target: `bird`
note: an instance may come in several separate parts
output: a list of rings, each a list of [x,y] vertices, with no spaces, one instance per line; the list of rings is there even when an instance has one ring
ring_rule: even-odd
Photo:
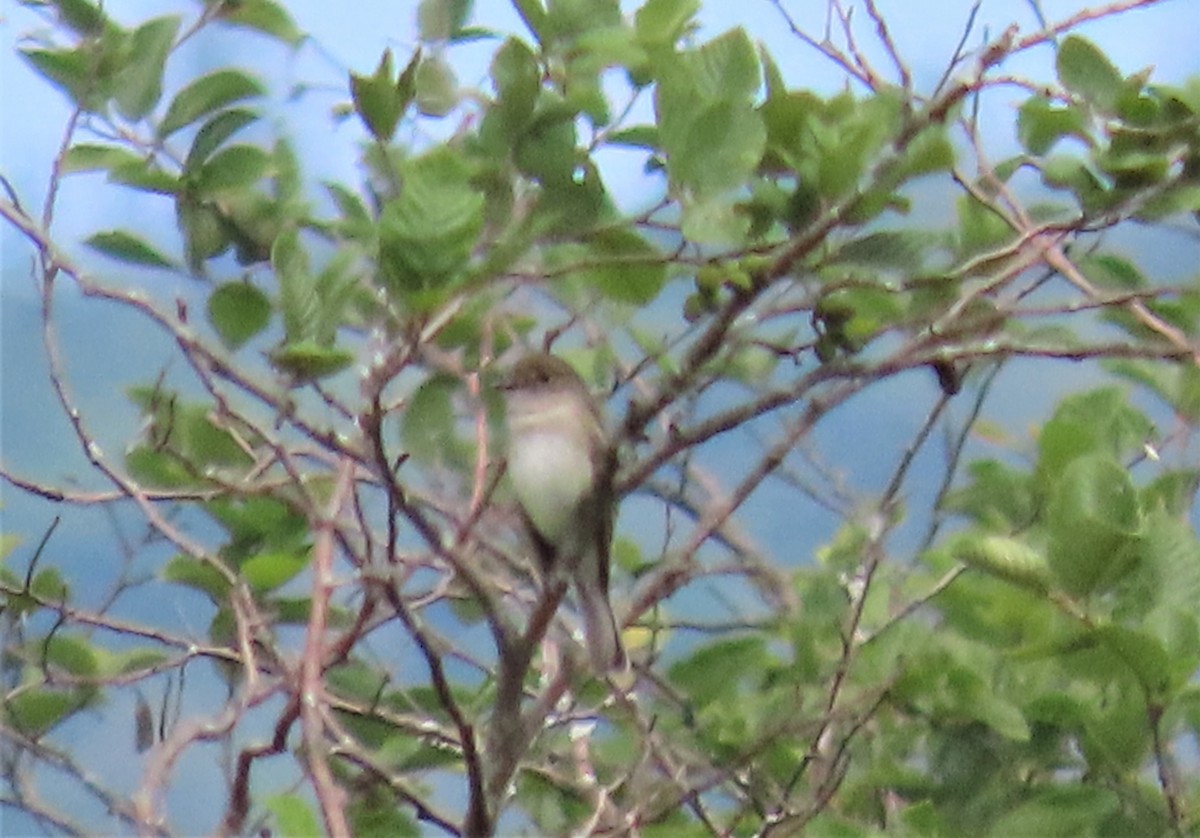
[[[530,352],[515,362],[502,386],[507,424],[507,470],[545,581],[561,573],[572,582],[583,622],[586,647],[593,669],[600,674],[626,668],[626,656],[609,598],[610,553],[615,507],[613,484],[615,453],[607,443],[601,409],[581,377],[566,361],[547,352]]]

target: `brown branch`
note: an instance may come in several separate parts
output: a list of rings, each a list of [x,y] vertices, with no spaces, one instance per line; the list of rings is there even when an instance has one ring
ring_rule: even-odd
[[[310,611],[300,669],[300,712],[305,750],[304,758],[322,814],[326,833],[337,838],[349,838],[351,832],[345,811],[346,792],[335,781],[326,759],[326,745],[321,708],[326,702],[324,683],[324,639],[328,621],[329,599],[336,585],[333,573],[335,523],[351,493],[354,463],[346,458],[340,465],[326,513],[312,524],[315,535],[313,550],[312,587]]]

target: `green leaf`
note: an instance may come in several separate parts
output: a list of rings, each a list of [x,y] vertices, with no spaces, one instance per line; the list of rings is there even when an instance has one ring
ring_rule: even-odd
[[[739,27],[731,30],[693,50],[681,54],[678,69],[690,77],[689,86],[696,90],[702,98],[712,101],[722,99],[750,101],[757,92],[761,82],[758,55],[753,43],[743,28]]]
[[[919,273],[924,266],[924,251],[934,243],[930,235],[921,231],[889,231],[885,230],[871,233],[849,241],[831,255],[831,261],[841,263],[892,270],[907,274]]]
[[[424,42],[439,42],[453,40],[462,29],[470,14],[474,0],[421,0],[417,14],[419,39]]]
[[[383,54],[374,74],[370,76],[350,75],[351,94],[355,109],[372,135],[378,140],[385,143],[390,141],[401,118],[413,98],[415,91],[415,74],[421,60],[421,50],[416,51],[396,81],[392,80],[392,55],[389,48]]]
[[[104,669],[107,674],[116,675],[145,672],[167,663],[170,659],[168,654],[157,648],[135,648],[113,653],[106,660]]]
[[[88,0],[53,0],[52,5],[56,8],[63,23],[77,34],[84,36],[99,34],[109,22],[105,15],[102,7]]]
[[[547,14],[542,0],[513,0],[513,5],[527,27],[534,35],[538,42],[544,46],[546,42]]]
[[[1123,257],[1112,253],[1099,252],[1084,255],[1079,260],[1078,264],[1089,280],[1103,288],[1121,290],[1140,290],[1149,287],[1147,279],[1134,263]]]
[[[937,125],[928,128],[917,135],[909,145],[901,162],[898,173],[904,180],[953,169],[956,157],[954,147],[948,137],[945,126]]]
[[[31,581],[29,587],[30,592],[41,599],[51,603],[64,603],[68,598],[70,591],[58,570],[54,568],[46,568],[37,572]]]
[[[67,95],[72,102],[84,109],[95,111],[102,107],[102,85],[107,80],[97,75],[96,70],[97,61],[94,48],[85,45],[75,49],[22,48],[19,53],[33,68],[40,75]]]
[[[432,117],[443,117],[453,110],[459,100],[457,79],[451,66],[440,56],[432,55],[422,59],[416,69],[414,84],[417,108],[422,115]]]
[[[1197,494],[1200,489],[1200,469],[1188,468],[1179,470],[1168,471],[1157,476],[1141,490],[1140,503],[1145,512],[1159,511],[1182,518],[1187,515],[1195,503]]]
[[[113,166],[109,171],[108,180],[113,183],[126,185],[138,190],[166,195],[176,195],[180,188],[180,179],[175,175],[160,168],[156,162],[150,159],[136,158]]]
[[[349,367],[354,361],[354,354],[350,351],[309,341],[301,341],[294,343],[290,343],[271,352],[269,357],[273,365],[278,369],[294,377],[297,383],[304,383],[332,375]]]
[[[1023,146],[1032,154],[1043,155],[1063,136],[1085,136],[1085,119],[1078,109],[1072,106],[1057,106],[1042,98],[1031,98],[1021,106],[1018,116],[1018,136]]]
[[[383,208],[379,222],[380,272],[386,288],[394,295],[411,298],[417,293],[440,289],[457,278],[466,267],[483,224],[484,195],[472,184],[470,169],[461,155],[450,147],[442,146],[405,164],[402,170],[403,192]]]
[[[168,258],[133,234],[118,230],[95,233],[86,240],[86,244],[96,250],[119,261],[134,264],[157,267],[173,267],[174,263]]]
[[[309,557],[308,553],[276,552],[272,553],[262,553],[251,557],[241,564],[240,569],[241,574],[251,588],[260,593],[272,591],[282,586],[292,579],[309,565]]]
[[[703,647],[689,657],[672,665],[669,671],[671,682],[677,685],[700,708],[720,699],[736,695],[747,677],[752,678],[762,671],[767,662],[763,638],[746,636],[722,641]]]
[[[177,201],[176,212],[179,228],[183,235],[186,261],[191,269],[197,273],[202,272],[204,261],[214,257],[225,251],[230,246],[230,238],[215,209],[209,206],[184,197]]]
[[[553,116],[537,120],[524,134],[517,143],[514,155],[514,161],[521,172],[545,185],[554,186],[564,186],[574,181],[580,156],[576,146],[576,131],[574,119],[561,116]]]
[[[1077,35],[1071,35],[1064,39],[1058,50],[1056,65],[1059,80],[1065,87],[1107,113],[1114,110],[1122,91],[1124,79],[1101,50],[1089,41]]]
[[[75,676],[88,677],[97,675],[99,670],[96,653],[92,645],[84,639],[58,631],[44,641],[37,641],[38,653],[46,664]]]
[[[1149,198],[1136,212],[1135,217],[1140,221],[1153,223],[1183,213],[1200,213],[1200,185],[1178,185],[1153,194]]]
[[[985,724],[1005,738],[1017,742],[1029,742],[1031,735],[1029,724],[1019,707],[996,694],[982,691],[969,703],[969,711],[972,717]]]
[[[210,156],[227,139],[235,133],[258,119],[258,113],[247,109],[235,108],[218,113],[208,120],[198,131],[185,162],[185,170],[193,170],[208,160]]]
[[[1171,660],[1166,650],[1158,639],[1144,632],[1114,625],[1104,625],[1093,630],[1093,635],[1132,670],[1139,684],[1149,695],[1160,696],[1166,691],[1171,679]]]
[[[273,816],[275,826],[274,833],[283,836],[314,836],[322,834],[323,829],[310,804],[298,795],[290,794],[268,796],[263,802],[264,806]]]
[[[657,127],[649,125],[639,125],[612,132],[605,137],[605,145],[611,145],[645,149],[651,151],[657,151],[659,147],[659,135]]]
[[[656,298],[666,279],[666,265],[663,255],[638,234],[630,229],[610,228],[588,239],[585,260],[594,263],[576,274],[583,282],[609,299],[636,305],[644,305]]]
[[[1136,490],[1126,470],[1111,458],[1098,455],[1086,455],[1071,461],[1057,482],[1046,511],[1046,518],[1051,540],[1048,558],[1056,580],[1065,590],[1075,595],[1085,595],[1113,585],[1133,568],[1135,555],[1131,550],[1132,540],[1140,528],[1141,519]]]
[[[209,321],[224,344],[231,349],[237,349],[266,328],[269,323],[272,305],[264,293],[248,282],[227,282],[215,289],[207,301],[207,313]]]
[[[164,139],[176,131],[236,101],[265,95],[265,89],[258,81],[240,70],[219,70],[195,80],[178,93],[171,102],[157,132],[160,139]]]
[[[715,194],[738,186],[756,169],[764,151],[767,134],[760,115],[749,103],[726,99],[711,103],[694,113],[683,138],[677,138],[664,148],[668,154],[668,171],[674,182],[693,189],[700,194]]]
[[[1049,586],[1051,577],[1049,565],[1043,554],[1019,540],[995,535],[974,536],[964,535],[955,540],[950,549],[952,556],[965,564],[1035,592],[1044,592]]]
[[[231,588],[229,581],[213,566],[194,557],[184,554],[178,554],[167,562],[161,572],[161,577],[164,581],[189,587],[207,594],[215,604],[224,601]]]
[[[125,464],[129,472],[143,487],[168,489],[194,486],[201,482],[172,452],[159,451],[144,445],[139,445],[130,449],[125,455]]]
[[[635,30],[638,41],[649,47],[656,48],[670,48],[692,28],[692,19],[700,9],[700,0],[648,0],[637,10],[635,18]]]
[[[1065,397],[1060,403],[1053,417],[1043,428],[1038,437],[1037,481],[1044,487],[1051,487],[1073,459],[1087,455],[1103,455],[1118,460],[1141,450],[1144,443],[1153,436],[1154,427],[1144,414],[1129,404],[1125,392],[1117,387],[1106,387]]]
[[[68,149],[62,160],[61,169],[63,174],[93,171],[105,171],[126,165],[143,165],[143,158],[127,149],[121,147],[86,144],[77,144]]]
[[[749,231],[750,221],[739,209],[735,201],[724,196],[701,196],[683,201],[682,231],[686,240],[695,243],[715,245],[734,245],[744,241]]]
[[[143,24],[131,34],[129,50],[130,59],[113,78],[113,96],[119,112],[130,121],[138,121],[151,111],[161,98],[164,66],[173,45],[180,23],[180,17],[174,15],[153,19]]]
[[[278,282],[285,337],[288,342],[298,342],[315,336],[320,303],[310,270],[308,256],[301,244],[298,232],[294,228],[290,228],[277,237],[271,250],[271,263]]]
[[[972,479],[967,487],[950,492],[943,505],[946,510],[959,512],[971,516],[976,522],[989,529],[1007,533],[1017,532],[1028,527],[1037,513],[1038,503],[1034,493],[1032,475],[993,460],[984,460],[971,463],[968,469]]]
[[[515,38],[508,38],[497,52],[491,61],[490,74],[497,91],[497,100],[487,111],[480,130],[481,138],[488,146],[496,148],[498,154],[514,146],[521,139],[532,120],[542,81],[536,57],[525,43]]]
[[[455,432],[456,416],[453,404],[453,396],[461,390],[461,382],[452,376],[437,374],[424,381],[410,399],[402,418],[401,431],[401,440],[404,450],[418,462],[425,464],[450,465],[461,465],[466,462],[464,445]]]
[[[1100,828],[1103,821],[1120,808],[1120,801],[1115,791],[1094,785],[1075,784],[1062,786],[1047,785],[1033,790],[1020,798],[1023,802],[995,822],[988,834],[997,838],[1004,836],[1041,836],[1045,838],[1070,838],[1074,836],[1104,834]]]
[[[211,197],[227,191],[234,191],[253,185],[266,176],[271,166],[271,156],[264,150],[254,146],[237,144],[218,152],[206,161],[195,174],[195,192],[198,196]]]
[[[273,0],[239,0],[235,3],[221,3],[220,16],[225,22],[261,32],[293,46],[297,45],[307,36],[296,25],[286,8]]]
[[[5,701],[3,717],[14,728],[31,739],[36,739],[48,732],[67,717],[85,706],[88,702],[79,691],[55,690],[36,687],[22,691]]]

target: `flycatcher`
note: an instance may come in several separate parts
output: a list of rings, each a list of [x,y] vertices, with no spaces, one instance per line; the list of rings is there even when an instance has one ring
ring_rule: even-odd
[[[508,471],[545,579],[564,572],[574,585],[584,625],[586,644],[593,667],[598,674],[625,667],[625,655],[608,596],[610,551],[614,511],[612,483],[615,460],[606,443],[600,409],[583,381],[568,363],[547,353],[532,353],[517,361],[504,385],[508,431]]]

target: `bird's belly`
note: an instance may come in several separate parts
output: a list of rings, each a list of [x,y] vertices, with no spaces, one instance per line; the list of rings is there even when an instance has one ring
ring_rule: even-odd
[[[523,508],[541,535],[552,544],[559,544],[575,523],[580,501],[590,489],[593,478],[591,459],[585,446],[567,435],[526,432],[509,452],[509,469],[514,488]]]

